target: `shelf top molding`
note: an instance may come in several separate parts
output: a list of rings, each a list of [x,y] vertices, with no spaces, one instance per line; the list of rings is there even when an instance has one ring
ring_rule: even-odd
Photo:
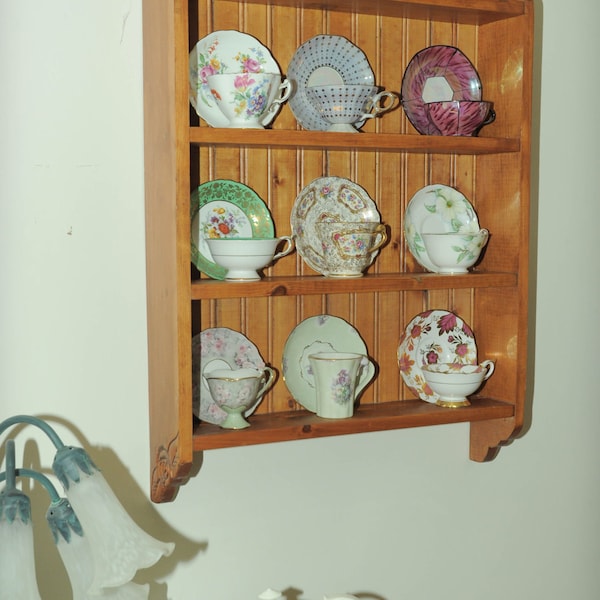
[[[509,17],[522,15],[525,11],[525,4],[532,0],[414,0],[410,1],[402,0],[245,0],[249,3],[296,7],[308,9],[351,12],[417,19],[433,19],[445,21],[457,21],[465,23],[482,24]]]
[[[202,126],[190,128],[190,142],[199,145],[295,148],[320,149],[351,149],[365,151],[400,151],[445,154],[457,153],[462,154],[488,154],[520,151],[520,140],[511,138],[431,136],[410,134],[378,133],[336,133],[317,131],[270,129],[224,129]]]

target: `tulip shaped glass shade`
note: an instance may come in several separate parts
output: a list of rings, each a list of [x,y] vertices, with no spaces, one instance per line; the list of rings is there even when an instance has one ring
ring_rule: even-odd
[[[56,545],[70,580],[74,600],[147,600],[149,593],[149,585],[140,585],[130,582],[115,588],[105,588],[98,594],[91,595],[89,591],[94,578],[94,564],[89,541],[85,535],[82,537],[74,535],[68,543],[64,538],[60,537]]]
[[[1,500],[5,492],[0,493],[0,600],[41,600],[36,580],[34,554],[33,533],[29,499],[23,494],[15,490],[10,494],[23,496],[19,500],[19,509],[16,514],[7,513],[6,507]]]
[[[78,517],[91,549],[94,566],[94,576],[89,593],[98,594],[109,588],[116,588],[130,582],[138,570],[153,566],[163,555],[169,555],[173,550],[174,544],[161,542],[143,531],[131,518],[125,510],[98,469],[84,450],[65,446],[58,451],[53,466],[53,470],[65,488],[67,497]]]

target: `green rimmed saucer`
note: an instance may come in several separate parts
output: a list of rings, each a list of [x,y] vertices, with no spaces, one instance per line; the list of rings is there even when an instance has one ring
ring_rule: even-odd
[[[219,179],[203,183],[192,192],[190,207],[191,233],[191,261],[199,270],[214,279],[224,280],[228,271],[214,262],[206,241],[207,238],[274,238],[274,226],[269,209],[256,192],[244,184],[231,180]]]

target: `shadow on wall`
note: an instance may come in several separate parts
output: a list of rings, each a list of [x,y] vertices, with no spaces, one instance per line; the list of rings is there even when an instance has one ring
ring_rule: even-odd
[[[119,457],[110,448],[90,446],[82,433],[68,421],[54,416],[38,416],[52,427],[59,425],[66,428],[72,435],[60,435],[65,444],[84,448],[88,453],[125,509],[138,526],[158,540],[176,544],[172,555],[161,558],[153,567],[139,571],[134,580],[138,584],[148,584],[150,588],[149,600],[168,600],[167,584],[159,582],[168,578],[178,564],[192,560],[201,552],[206,551],[208,543],[204,541],[194,541],[180,534],[161,518],[153,504],[131,475]],[[71,598],[72,594],[69,579],[46,521],[46,512],[50,504],[50,498],[43,486],[29,479],[19,479],[23,492],[30,497],[34,532],[34,545],[38,586],[44,598]],[[64,496],[61,486],[56,481],[51,467],[55,452],[50,442],[32,440],[26,425],[17,425],[6,432],[6,439],[13,438],[17,447],[23,450],[23,463],[16,466],[35,470],[49,477],[57,487],[60,496]],[[0,456],[0,464],[4,459],[5,451],[3,447]]]

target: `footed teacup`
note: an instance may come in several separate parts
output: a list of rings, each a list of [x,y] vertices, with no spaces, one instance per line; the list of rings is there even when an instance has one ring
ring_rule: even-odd
[[[476,136],[482,127],[491,123],[495,120],[496,115],[491,102],[468,100],[450,100],[425,103],[425,111],[432,126],[432,135],[438,131],[440,135],[449,136]]]
[[[495,368],[495,363],[490,360],[486,360],[479,364],[440,363],[428,364],[421,367],[424,377],[431,390],[439,395],[438,405],[452,407],[467,406],[471,403],[466,398],[475,393],[492,374]]]
[[[482,229],[472,232],[421,233],[428,257],[437,268],[439,273],[466,273],[470,267],[476,263],[482,250],[488,241],[489,233],[487,229]]]
[[[328,277],[361,277],[363,273],[375,259],[378,250],[387,240],[387,233],[385,225],[378,222],[368,222],[360,221],[354,222],[322,221],[314,224],[321,244],[321,249],[325,265],[323,274]]]
[[[315,109],[327,123],[331,123],[327,131],[357,132],[356,124],[375,117],[394,108],[399,102],[399,98],[394,92],[384,91],[378,92],[376,87],[369,84],[356,84],[350,85],[338,84],[331,85],[310,86],[306,88],[306,95]]]
[[[210,75],[207,78],[211,93],[218,108],[229,121],[228,128],[264,128],[263,123],[269,113],[277,110],[279,106],[289,98],[292,90],[291,82],[286,79],[282,81],[281,75],[274,73],[222,73]]]
[[[244,417],[244,413],[255,406],[274,382],[275,376],[274,370],[268,366],[263,370],[250,368],[234,369],[216,369],[204,374],[208,386],[214,402],[228,415],[219,426],[230,429],[241,429],[250,425]]]
[[[225,238],[205,239],[214,262],[227,269],[226,280],[231,281],[257,280],[261,278],[258,271],[268,266],[273,262],[291,253],[294,248],[294,240],[289,236],[283,236],[276,238]],[[283,241],[285,245],[281,251],[276,253],[276,249]]]

